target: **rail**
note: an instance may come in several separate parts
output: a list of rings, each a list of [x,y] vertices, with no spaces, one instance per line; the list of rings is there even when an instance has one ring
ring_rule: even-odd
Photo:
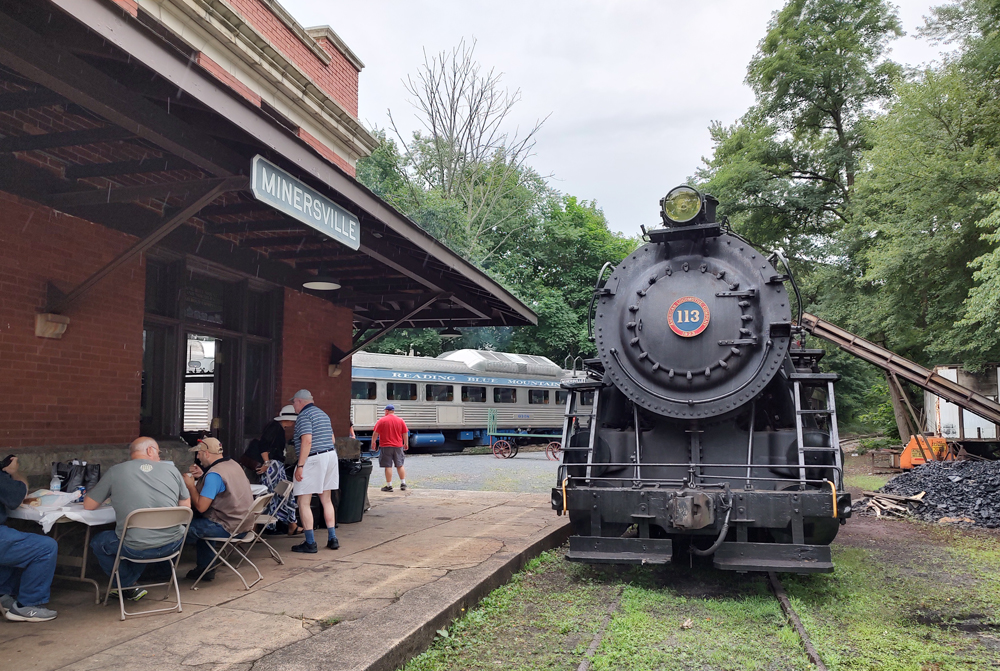
[[[801,325],[808,333],[832,342],[849,353],[888,372],[938,396],[995,424],[1000,424],[1000,404],[962,385],[951,381],[932,371],[833,324],[808,313],[803,313]]]

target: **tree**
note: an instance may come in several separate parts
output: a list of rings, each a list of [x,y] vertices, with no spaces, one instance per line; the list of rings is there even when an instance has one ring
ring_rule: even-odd
[[[755,90],[757,102],[738,123],[728,127],[716,122],[710,129],[716,150],[698,177],[721,202],[720,213],[731,216],[736,228],[760,244],[784,247],[787,252],[819,256],[826,238],[837,232],[847,219],[846,209],[859,167],[860,153],[867,148],[866,130],[874,111],[887,101],[899,67],[882,58],[889,41],[902,33],[896,14],[883,0],[792,0],[772,18],[768,32],[748,68],[747,83]]]
[[[423,128],[406,141],[389,112],[392,127],[402,145],[406,160],[404,175],[419,184],[421,190],[435,193],[441,200],[461,203],[463,216],[450,222],[438,235],[456,250],[484,264],[515,235],[533,224],[532,209],[547,188],[544,182],[526,163],[532,152],[536,134],[545,120],[539,121],[526,133],[520,136],[507,130],[511,110],[521,100],[520,91],[501,88],[502,74],[492,69],[484,71],[474,58],[475,42],[468,46],[463,40],[456,48],[430,57],[425,53],[424,64],[416,76],[407,78],[406,86]]]

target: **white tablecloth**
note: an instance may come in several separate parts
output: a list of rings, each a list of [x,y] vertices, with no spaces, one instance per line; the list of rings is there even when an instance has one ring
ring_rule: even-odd
[[[115,510],[109,505],[102,506],[96,510],[89,511],[85,510],[82,503],[75,503],[60,507],[51,507],[22,505],[10,512],[8,517],[36,522],[42,526],[44,533],[48,534],[54,524],[62,520],[79,522],[89,526],[95,526],[116,523]],[[251,490],[255,498],[267,493],[267,487],[261,484],[251,484]]]
[[[115,510],[109,506],[104,506],[92,511],[86,511],[81,503],[54,508],[29,506],[23,505],[9,512],[9,517],[36,522],[42,526],[44,533],[49,533],[53,525],[62,520],[79,522],[89,526],[93,526],[116,523]]]

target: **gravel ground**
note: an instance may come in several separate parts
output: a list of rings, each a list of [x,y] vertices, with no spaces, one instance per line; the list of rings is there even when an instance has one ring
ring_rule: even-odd
[[[447,454],[438,456],[422,454],[407,455],[405,461],[408,487],[416,489],[454,489],[461,490],[547,493],[555,485],[558,462],[547,460],[543,452],[523,452],[511,459],[498,459],[490,455]],[[375,462],[369,485],[370,488],[378,489],[384,485],[384,472]],[[398,488],[398,476],[393,470],[394,487]]]

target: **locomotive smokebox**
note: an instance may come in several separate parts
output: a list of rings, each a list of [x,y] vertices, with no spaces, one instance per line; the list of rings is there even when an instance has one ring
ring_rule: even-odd
[[[725,233],[717,222],[704,220],[707,212],[714,219],[714,200],[688,187],[677,187],[662,201],[663,217],[672,224],[649,232],[650,243],[638,249],[615,268],[600,297],[595,320],[595,338],[600,358],[613,382],[629,399],[648,410],[672,418],[697,420],[717,416],[738,409],[760,393],[774,376],[786,356],[790,339],[791,309],[781,277],[761,254],[740,238]]]

